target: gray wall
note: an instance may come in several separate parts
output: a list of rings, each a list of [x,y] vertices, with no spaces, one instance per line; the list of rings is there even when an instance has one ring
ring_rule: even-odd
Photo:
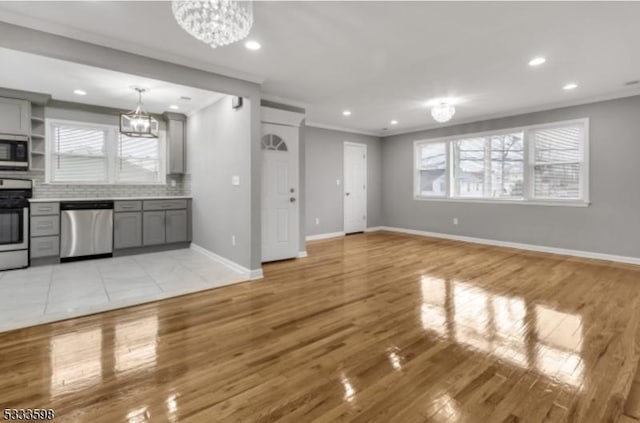
[[[193,242],[198,245],[250,269],[256,269],[252,266],[251,197],[251,163],[248,159],[251,154],[251,104],[245,99],[244,107],[236,110],[231,107],[232,96],[225,96],[221,100],[189,117],[187,124],[187,135],[189,143],[187,168],[192,180],[193,212]],[[240,185],[234,187],[231,183],[233,175],[240,176]],[[236,236],[236,247],[231,244],[232,234]]]
[[[490,239],[634,257],[640,257],[640,192],[637,187],[640,180],[640,96],[540,112],[388,137],[382,143],[382,169],[383,223],[387,226]],[[413,141],[432,138],[580,118],[590,118],[590,206],[585,208],[552,206],[474,204],[449,202],[421,201],[413,199]],[[453,217],[459,218],[459,226],[452,223]]]
[[[306,236],[344,231],[343,214],[343,165],[344,141],[367,144],[367,186],[368,190],[367,203],[367,227],[373,227],[382,225],[381,214],[381,140],[377,137],[312,127],[306,126],[305,137],[305,149],[306,231]],[[316,225],[315,218],[320,218],[320,223]],[[340,186],[335,183],[339,178]]]

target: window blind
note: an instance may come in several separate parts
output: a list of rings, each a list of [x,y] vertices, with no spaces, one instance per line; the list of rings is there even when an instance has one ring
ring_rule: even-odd
[[[77,181],[90,182],[107,182],[107,164],[106,147],[107,131],[99,128],[76,126],[55,125],[52,127],[53,133],[53,151],[51,167],[52,180],[58,182],[73,182]]]
[[[583,125],[573,125],[563,127],[548,128],[531,131],[530,136],[533,142],[534,154],[533,196],[537,198],[560,199],[581,199],[581,184],[583,160]]]
[[[160,138],[133,138],[120,133],[118,139],[117,174],[117,182],[132,182],[151,183],[158,182],[160,178],[161,164]]]

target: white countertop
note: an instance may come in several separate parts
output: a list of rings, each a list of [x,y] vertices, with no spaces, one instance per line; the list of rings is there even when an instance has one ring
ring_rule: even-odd
[[[32,198],[28,200],[33,203],[46,202],[81,201],[111,201],[144,200],[159,200],[182,199],[191,199],[191,196],[151,196],[147,197],[98,197],[76,198]]]

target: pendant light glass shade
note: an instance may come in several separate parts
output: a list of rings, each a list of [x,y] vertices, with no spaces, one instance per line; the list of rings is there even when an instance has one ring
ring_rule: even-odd
[[[431,108],[431,115],[437,122],[442,123],[449,121],[455,113],[455,107],[449,103],[443,102]]]
[[[197,39],[206,43],[213,48],[228,45],[243,39],[249,34],[253,23],[253,6],[251,1],[233,0],[205,0],[201,1],[187,0],[172,1],[172,12],[177,22],[184,30]]]
[[[135,88],[139,95],[139,100],[135,110],[125,113],[120,113],[120,132],[130,137],[147,138],[158,138],[159,134],[159,125],[157,120],[152,116],[144,111],[142,103],[142,93],[146,91],[146,90],[139,88]]]

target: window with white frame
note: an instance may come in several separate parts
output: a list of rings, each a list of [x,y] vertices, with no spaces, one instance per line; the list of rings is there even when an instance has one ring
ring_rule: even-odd
[[[416,199],[432,199],[507,201],[526,203],[571,204],[588,202],[588,119],[532,126],[484,133],[450,137],[434,140],[416,141],[414,155],[416,161],[414,191]]]
[[[117,126],[94,124],[57,120],[47,120],[46,141],[46,178],[48,183],[81,184],[166,184],[165,167],[165,132],[161,130],[159,138],[133,138],[120,133]]]

